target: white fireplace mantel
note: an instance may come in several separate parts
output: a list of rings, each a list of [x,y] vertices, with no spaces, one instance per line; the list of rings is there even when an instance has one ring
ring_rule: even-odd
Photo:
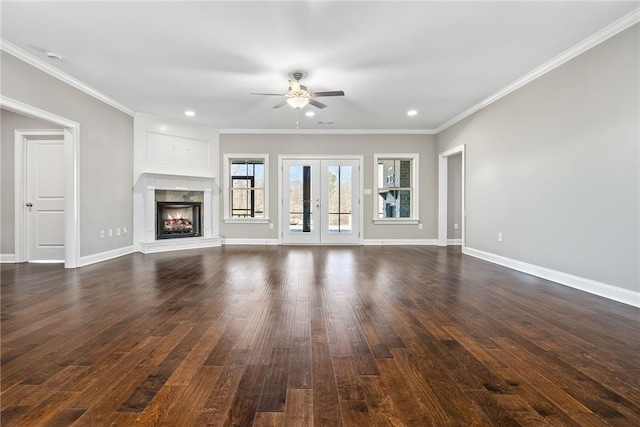
[[[142,173],[134,186],[134,238],[139,252],[146,253],[159,252],[175,250],[217,246],[221,245],[221,238],[215,235],[215,226],[218,214],[215,202],[215,193],[218,189],[214,178],[162,174]],[[156,240],[156,190],[195,191],[203,192],[203,200],[202,209],[203,213],[202,236],[196,237]]]

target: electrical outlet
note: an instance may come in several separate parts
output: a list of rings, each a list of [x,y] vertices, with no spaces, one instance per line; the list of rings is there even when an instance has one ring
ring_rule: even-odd
[[[106,231],[102,230],[100,232],[100,237],[103,238],[105,237],[105,232]]]
[[[119,237],[121,234],[121,229],[119,228],[116,229],[116,233]]]
[[[423,224],[422,223],[418,224],[419,231],[420,230],[424,229],[423,228]]]
[[[112,237],[113,235],[113,229],[109,229],[108,232],[109,237]]]
[[[273,223],[269,223],[269,227],[270,229],[274,229],[274,224]]]
[[[499,233],[498,234],[498,240],[499,242],[503,242],[503,233],[501,232]]]
[[[459,229],[459,224],[455,223],[454,226],[454,228],[455,230]]]

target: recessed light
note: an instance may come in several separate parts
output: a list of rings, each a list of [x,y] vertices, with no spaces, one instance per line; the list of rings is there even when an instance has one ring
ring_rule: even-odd
[[[188,111],[185,111],[185,115],[191,117],[195,116],[195,112],[190,110],[186,110]]]
[[[304,114],[308,117],[312,117],[315,116],[315,112],[312,111],[308,111]]]
[[[162,131],[166,131],[169,129],[165,126],[160,126],[159,130]]]
[[[416,111],[418,110],[409,110],[407,113],[408,116],[416,116],[418,112]]]

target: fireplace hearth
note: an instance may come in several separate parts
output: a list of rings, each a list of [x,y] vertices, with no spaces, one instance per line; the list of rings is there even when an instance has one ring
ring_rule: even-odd
[[[156,214],[157,220],[156,235],[156,239],[166,239],[190,237],[197,237],[201,236],[201,202],[156,202]]]

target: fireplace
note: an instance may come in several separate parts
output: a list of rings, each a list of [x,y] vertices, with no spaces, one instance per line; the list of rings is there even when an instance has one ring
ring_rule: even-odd
[[[156,233],[156,239],[167,239],[187,237],[197,237],[201,236],[201,202],[156,202],[156,216],[157,220]]]

